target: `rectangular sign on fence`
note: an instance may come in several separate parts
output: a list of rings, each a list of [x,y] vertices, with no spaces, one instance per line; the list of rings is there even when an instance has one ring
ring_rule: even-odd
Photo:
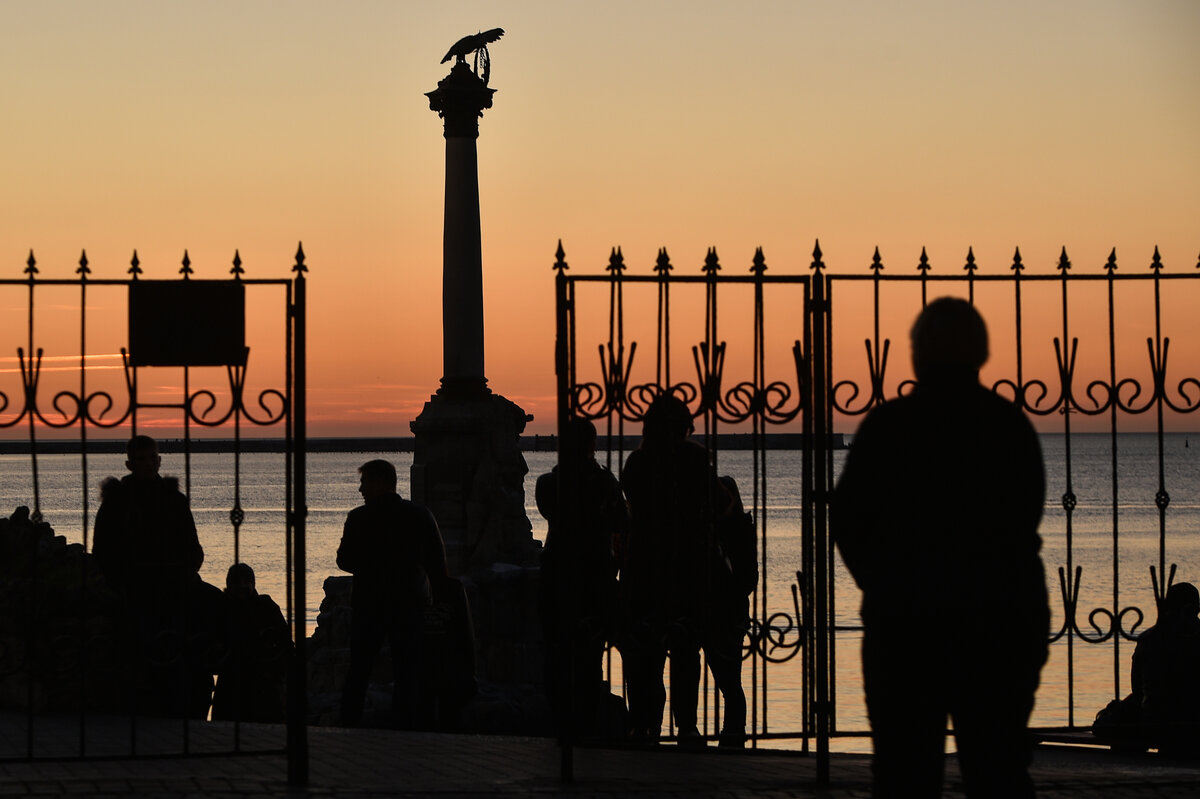
[[[131,366],[204,366],[243,365],[246,359],[245,334],[245,286],[239,281],[160,281],[138,280],[129,285],[129,337]]]

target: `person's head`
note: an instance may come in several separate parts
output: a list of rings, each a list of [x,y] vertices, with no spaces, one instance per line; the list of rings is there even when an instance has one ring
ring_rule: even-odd
[[[397,482],[397,474],[393,465],[386,460],[376,459],[365,463],[359,467],[360,481],[359,491],[365,500],[396,492]]]
[[[158,475],[161,464],[161,458],[158,453],[156,441],[151,437],[144,435],[138,435],[131,438],[127,444],[127,458],[125,465],[135,479],[141,480],[154,478]]]
[[[693,432],[694,426],[690,410],[682,400],[670,393],[664,393],[655,398],[645,413],[643,420],[643,439],[652,442],[682,441]]]
[[[977,374],[989,357],[988,333],[983,319],[970,303],[960,298],[943,297],[930,302],[918,316],[910,332],[913,367],[918,381],[946,374]]]
[[[231,595],[244,597],[256,594],[255,573],[249,565],[244,563],[235,563],[229,568],[226,578],[226,592]]]
[[[736,481],[730,476],[719,476],[719,482],[728,496],[721,498],[725,500],[726,508],[725,513],[744,513],[744,507]]]
[[[574,417],[567,422],[561,447],[561,454],[565,460],[580,461],[590,460],[594,458],[597,433],[595,426],[590,420]]]
[[[1182,622],[1196,617],[1200,612],[1200,591],[1190,582],[1180,582],[1172,585],[1167,592],[1160,613],[1161,618],[1168,622]]]

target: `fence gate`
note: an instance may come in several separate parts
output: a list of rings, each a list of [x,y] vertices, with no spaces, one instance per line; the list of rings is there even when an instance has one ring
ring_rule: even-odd
[[[9,434],[0,444],[3,496],[17,506],[0,532],[0,761],[288,752],[290,779],[306,779],[304,655],[305,629],[305,255],[300,248],[289,279],[248,278],[236,252],[226,279],[197,279],[186,251],[174,280],[149,279],[135,252],[123,279],[95,278],[85,252],[71,278],[46,278],[31,251],[22,279],[0,279],[6,313],[0,331],[17,357],[0,357],[0,430]],[[180,487],[189,497],[206,557],[202,573],[210,591],[180,601],[189,609],[148,622],[151,611],[105,582],[90,550],[100,479],[125,474],[125,441],[139,433],[158,438],[165,471],[182,471]],[[220,613],[226,568],[243,560],[255,567],[258,590],[283,600],[287,627],[270,640],[260,629],[252,665],[278,675],[287,669],[286,729],[244,724],[237,702],[222,721],[188,720],[145,699],[150,681],[160,696],[173,697],[177,688],[192,715],[203,701],[196,673],[248,674],[249,670]],[[250,452],[242,436],[246,426],[278,429],[270,454]]]
[[[830,738],[869,735],[859,669],[858,591],[829,544],[828,498],[844,457],[841,440],[871,407],[912,389],[907,330],[928,299],[945,294],[963,296],[979,307],[990,327],[992,356],[980,379],[1024,409],[1041,431],[1049,489],[1042,530],[1052,609],[1051,659],[1044,670],[1032,726],[1043,733],[1087,728],[1097,709],[1126,690],[1131,646],[1177,573],[1200,580],[1200,544],[1192,533],[1200,521],[1200,459],[1181,430],[1200,406],[1200,330],[1194,323],[1200,271],[1168,272],[1156,249],[1148,268],[1118,272],[1115,252],[1092,274],[1073,273],[1065,249],[1051,270],[1027,274],[1019,250],[992,275],[980,274],[973,251],[953,274],[938,274],[924,252],[906,274],[886,271],[878,250],[862,273],[829,274],[818,245],[806,274],[782,275],[768,269],[760,248],[748,268],[730,274],[711,249],[698,271],[680,275],[662,249],[650,274],[629,274],[618,248],[602,274],[571,273],[560,242],[556,265],[556,362],[559,426],[573,415],[595,420],[609,469],[619,474],[650,401],[663,391],[687,401],[716,471],[736,477],[756,521],[760,564],[743,661],[751,745],[782,738],[816,751],[818,778],[827,779]],[[711,736],[720,729],[720,699],[706,680],[702,731]],[[619,684],[619,659],[609,658],[609,675]],[[913,657],[920,657],[920,631],[914,631]]]

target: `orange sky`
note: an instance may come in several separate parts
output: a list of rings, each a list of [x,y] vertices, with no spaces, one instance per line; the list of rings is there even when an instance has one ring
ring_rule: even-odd
[[[491,385],[535,415],[531,433],[553,426],[553,252],[560,237],[575,271],[599,271],[617,244],[634,271],[648,273],[659,246],[667,246],[679,272],[698,270],[708,246],[716,246],[727,270],[743,271],[760,244],[773,271],[802,273],[818,237],[832,272],[862,272],[878,244],[889,271],[911,270],[925,245],[936,270],[958,271],[971,245],[984,273],[1004,273],[1018,244],[1030,271],[1050,272],[1065,244],[1077,271],[1097,271],[1115,245],[1123,271],[1144,270],[1157,244],[1170,271],[1194,270],[1200,248],[1200,50],[1200,6],[1193,2],[1071,2],[498,3],[300,2],[50,2],[8,6],[0,39],[0,90],[7,112],[0,140],[0,275],[18,279],[31,247],[44,277],[70,277],[86,247],[95,277],[122,277],[136,246],[147,277],[172,278],[187,247],[198,278],[225,278],[235,247],[252,277],[286,277],[297,241],[303,240],[310,267],[310,435],[402,435],[441,376],[440,293],[443,146],[441,124],[424,97],[448,71],[439,58],[460,35],[501,25],[507,35],[492,47],[495,106],[484,114],[479,142],[488,370]],[[24,343],[21,290],[0,291],[0,390],[20,401],[14,349]],[[279,323],[254,347],[251,382],[270,387]],[[51,341],[70,317],[39,311],[48,357],[77,357],[78,341]],[[1171,359],[1180,375],[1200,373],[1198,347],[1176,332]],[[1034,330],[1030,367],[1052,378],[1052,334]],[[870,330],[851,319],[835,333],[856,359]],[[899,369],[910,305],[887,316]],[[97,322],[93,354],[114,353],[122,334]],[[1196,300],[1177,297],[1176,325],[1193,335]],[[1131,371],[1144,360],[1144,334],[1130,317]],[[1073,314],[1084,329],[1097,300],[1083,291]],[[782,320],[773,335],[783,367],[791,334]],[[40,300],[69,308],[72,295]],[[1081,363],[1101,344],[1082,342]]]

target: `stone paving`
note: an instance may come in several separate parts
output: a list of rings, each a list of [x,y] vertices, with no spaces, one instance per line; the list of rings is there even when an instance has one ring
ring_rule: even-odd
[[[214,741],[229,741],[230,725],[196,723],[189,739],[200,755],[189,758],[154,756],[137,759],[44,760],[35,762],[0,762],[0,796],[289,797],[485,797],[518,796],[551,797],[869,797],[869,756],[835,753],[831,759],[831,783],[821,788],[815,781],[815,758],[809,754],[776,751],[681,750],[668,743],[652,749],[574,749],[574,781],[566,783],[561,780],[561,751],[551,739],[433,734],[309,727],[310,771],[307,787],[288,786],[285,755],[213,755]],[[1041,797],[1200,797],[1200,763],[1167,760],[1153,753],[1141,756],[1117,755],[1103,749],[1044,747],[1037,749],[1033,771]],[[275,746],[282,742],[283,728],[268,725],[241,725],[239,740],[246,748]],[[953,756],[947,766],[947,797],[961,797]],[[79,738],[66,722],[60,725],[64,745]],[[138,733],[152,739],[155,725],[147,723]],[[6,734],[0,741],[12,743],[15,737]],[[3,749],[0,754],[12,758],[14,751]]]

